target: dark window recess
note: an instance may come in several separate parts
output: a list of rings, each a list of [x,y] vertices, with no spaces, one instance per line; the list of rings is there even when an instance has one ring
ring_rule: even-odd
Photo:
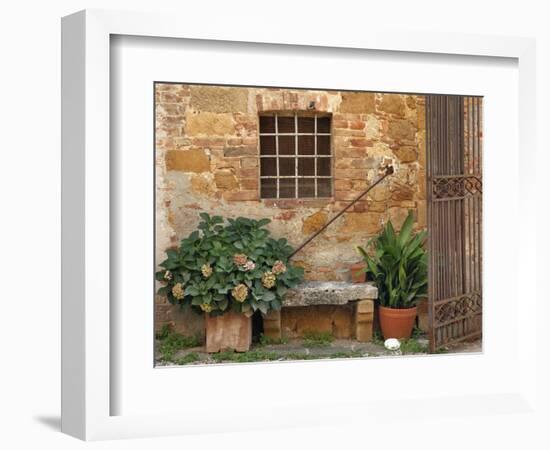
[[[259,117],[260,133],[260,192],[261,198],[319,198],[332,196],[332,178],[331,123],[331,116],[326,116],[291,114],[279,114],[263,115]]]

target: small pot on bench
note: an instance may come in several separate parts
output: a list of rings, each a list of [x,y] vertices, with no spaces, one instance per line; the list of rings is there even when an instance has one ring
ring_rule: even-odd
[[[350,269],[351,281],[353,283],[365,283],[366,281],[366,265],[364,262],[361,262],[350,265]]]

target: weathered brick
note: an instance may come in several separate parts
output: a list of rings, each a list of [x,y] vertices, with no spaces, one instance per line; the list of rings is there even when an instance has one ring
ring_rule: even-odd
[[[258,154],[258,150],[257,147],[249,146],[240,146],[236,147],[224,147],[224,155],[227,157],[250,156],[254,156]]]
[[[259,199],[258,192],[255,190],[240,190],[242,191],[228,192],[224,192],[222,197],[226,200],[231,201],[250,201]]]
[[[337,191],[348,190],[352,188],[352,184],[351,180],[345,179],[336,179],[334,183],[335,189]]]
[[[259,182],[257,178],[241,178],[240,181],[240,186],[242,190],[257,190]]]
[[[351,121],[349,124],[349,128],[355,130],[361,130],[365,128],[365,122],[358,120],[354,120],[356,121]]]
[[[350,142],[351,146],[356,147],[365,147],[372,146],[372,141],[365,139],[351,139]]]
[[[257,167],[249,167],[247,168],[242,168],[238,169],[237,173],[240,179],[241,178],[251,178],[258,177],[258,173],[259,171]]]
[[[240,159],[241,167],[244,168],[258,167],[259,159],[260,158],[254,157],[244,157]]]
[[[333,127],[339,129],[347,129],[348,127],[348,121],[346,120],[333,120]]]

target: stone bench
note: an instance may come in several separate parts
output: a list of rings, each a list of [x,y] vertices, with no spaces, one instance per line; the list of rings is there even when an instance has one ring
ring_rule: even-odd
[[[340,306],[349,305],[345,308],[353,307],[351,322],[353,330],[349,333],[360,342],[372,341],[374,312],[374,301],[377,297],[377,288],[369,283],[331,282],[308,281],[301,284],[297,287],[288,291],[283,300],[283,311],[272,311],[263,317],[264,336],[275,339],[280,339],[284,333],[282,318],[289,309],[296,308],[330,306]]]

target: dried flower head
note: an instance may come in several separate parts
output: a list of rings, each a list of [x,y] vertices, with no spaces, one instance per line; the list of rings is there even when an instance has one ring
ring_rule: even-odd
[[[233,257],[233,262],[238,266],[242,266],[246,264],[248,260],[247,256],[244,254],[235,254]]]
[[[262,283],[264,287],[268,289],[272,288],[275,284],[276,280],[276,277],[274,273],[270,271],[266,272],[264,272],[262,276]]]
[[[241,303],[245,301],[248,295],[248,288],[245,284],[240,284],[233,288],[231,292],[233,297],[236,301],[241,302]]]
[[[200,305],[201,310],[207,313],[210,313],[213,309],[211,305],[205,303]]]
[[[173,276],[170,270],[166,270],[163,277],[165,281],[166,280],[168,281],[172,280]]]
[[[173,286],[172,291],[172,293],[175,298],[179,300],[183,299],[185,294],[184,293],[184,288],[182,284],[183,283],[177,283]]]
[[[285,264],[281,261],[279,260],[275,262],[272,268],[272,272],[276,275],[278,275],[282,273],[285,273],[287,269]]]
[[[256,266],[254,262],[249,260],[243,265],[243,269],[246,271],[249,271],[254,270],[254,269]]]
[[[201,270],[202,274],[205,278],[209,278],[212,274],[213,272],[212,268],[209,264],[205,264],[201,266]]]

